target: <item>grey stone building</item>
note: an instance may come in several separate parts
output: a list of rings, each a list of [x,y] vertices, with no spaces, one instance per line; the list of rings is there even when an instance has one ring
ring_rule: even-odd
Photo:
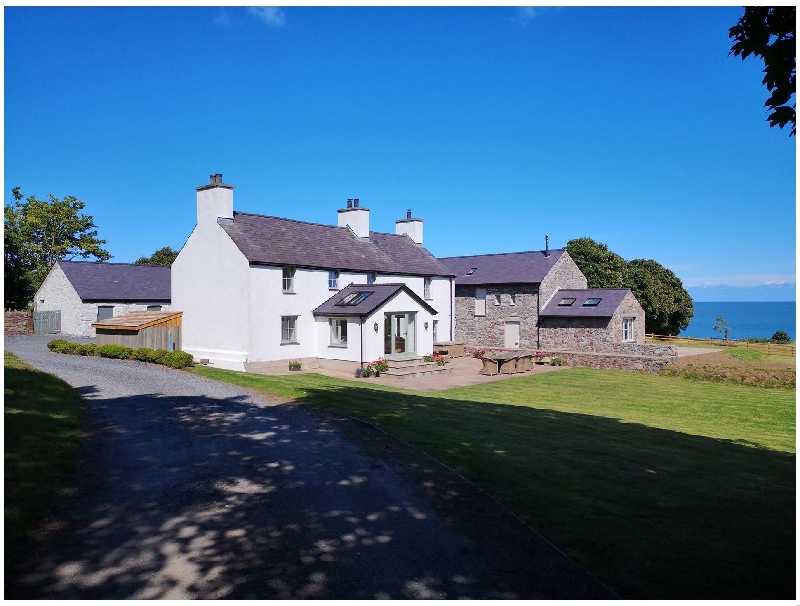
[[[477,347],[606,353],[631,350],[631,346],[645,344],[644,311],[630,289],[588,289],[586,278],[565,250],[552,250],[443,258],[439,259],[456,275],[454,309],[455,339]]]
[[[455,339],[470,345],[500,348],[536,349],[540,347],[539,312],[560,288],[585,289],[588,281],[565,250],[551,250],[440,258],[441,262],[456,275],[454,309]]]

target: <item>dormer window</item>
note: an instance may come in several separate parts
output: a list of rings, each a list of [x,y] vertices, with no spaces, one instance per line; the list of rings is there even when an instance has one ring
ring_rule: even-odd
[[[576,299],[574,298],[563,298],[558,302],[558,307],[569,307],[573,305]]]
[[[470,276],[474,274],[474,273],[477,269],[477,267],[474,267],[470,269],[465,275]]]
[[[599,298],[587,298],[585,302],[583,303],[582,307],[597,307],[601,301],[603,299]]]

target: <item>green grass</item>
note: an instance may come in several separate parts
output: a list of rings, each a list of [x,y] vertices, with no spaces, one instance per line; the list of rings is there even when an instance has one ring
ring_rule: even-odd
[[[54,376],[37,371],[9,352],[4,352],[5,504],[4,514],[5,522],[5,570],[7,574],[30,540],[36,533],[64,478],[74,467],[76,450],[83,433],[83,403],[74,389]]]
[[[368,421],[449,465],[491,493],[626,598],[793,598],[795,590],[795,391],[697,382],[676,377],[581,369],[523,377],[434,393],[418,393],[313,375],[266,377],[196,367],[193,372],[350,415]]]

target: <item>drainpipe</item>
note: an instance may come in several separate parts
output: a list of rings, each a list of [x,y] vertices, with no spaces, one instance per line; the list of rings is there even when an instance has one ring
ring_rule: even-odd
[[[455,341],[454,330],[454,324],[453,303],[455,295],[454,289],[453,278],[449,278],[450,286],[450,316],[451,320],[450,333],[450,341]]]
[[[541,349],[540,348],[540,327],[541,323],[540,312],[540,287],[538,287],[536,292],[537,296],[537,350]]]
[[[360,343],[360,363],[359,368],[363,367],[363,321],[364,317],[360,315],[360,336],[361,334]]]

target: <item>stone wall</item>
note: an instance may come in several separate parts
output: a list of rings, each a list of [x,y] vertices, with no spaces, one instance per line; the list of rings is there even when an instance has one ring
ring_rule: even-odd
[[[587,289],[587,279],[565,250],[558,260],[553,266],[544,278],[540,286],[541,298],[541,307],[544,307],[558,289]]]
[[[455,340],[470,344],[492,347],[505,347],[505,324],[507,320],[519,321],[520,325],[520,348],[536,348],[538,288],[534,285],[500,285],[486,287],[486,316],[475,316],[475,306],[476,286],[456,286],[454,307],[455,325]],[[499,305],[495,304],[499,295]],[[512,305],[512,294],[514,298]]]
[[[4,335],[28,335],[33,334],[34,330],[33,315],[31,311],[4,311]]]
[[[656,373],[666,366],[677,362],[677,349],[672,346],[660,346],[631,344],[633,349],[628,353],[612,353],[608,352],[602,353],[575,351],[550,351],[545,353],[561,358],[565,366],[586,367],[599,369],[622,370]],[[662,351],[650,350],[650,354],[640,355],[633,353],[639,348],[658,348]],[[617,344],[622,346],[627,344]]]

